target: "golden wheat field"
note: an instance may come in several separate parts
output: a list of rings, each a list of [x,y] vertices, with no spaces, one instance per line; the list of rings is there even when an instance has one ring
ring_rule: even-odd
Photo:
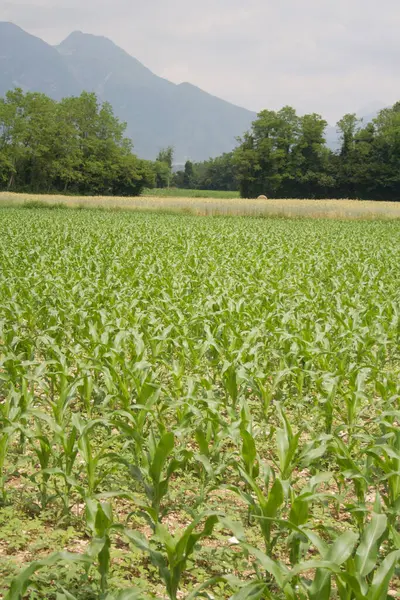
[[[210,198],[158,197],[154,196],[138,197],[107,197],[103,196],[83,197],[78,196],[21,194],[2,192],[0,196],[0,205],[34,205],[39,203],[52,206],[63,205],[70,207],[87,208],[103,208],[133,210],[173,212],[207,216],[225,215],[263,217],[273,216],[290,217],[345,219],[395,219],[400,218],[400,203],[390,202],[365,201],[341,199],[318,200],[312,199],[244,199]]]

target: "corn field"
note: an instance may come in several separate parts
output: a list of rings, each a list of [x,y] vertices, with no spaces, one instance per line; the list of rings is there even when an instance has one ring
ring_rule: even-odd
[[[32,599],[79,600],[214,599],[249,600],[385,600],[400,596],[400,344],[400,226],[399,222],[263,219],[90,211],[2,208],[0,216],[0,521],[5,532],[18,518],[16,544],[0,533],[0,595],[8,600]],[[28,538],[32,529],[36,530],[35,547]]]

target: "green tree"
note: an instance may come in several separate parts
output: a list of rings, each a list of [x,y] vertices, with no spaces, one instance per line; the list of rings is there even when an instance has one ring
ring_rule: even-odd
[[[337,124],[337,129],[341,143],[341,147],[337,164],[337,176],[339,195],[351,198],[356,196],[357,192],[357,185],[356,181],[357,177],[357,157],[356,136],[359,130],[360,122],[355,114],[346,114]]]
[[[330,196],[334,194],[336,183],[333,165],[333,155],[326,145],[325,136],[326,122],[320,115],[312,114],[299,117],[293,108],[287,106],[277,112],[266,110],[261,112],[252,126],[252,130],[241,139],[233,155],[233,160],[236,170],[235,176],[239,184],[242,197],[256,197],[262,193],[270,197],[305,197]]]
[[[205,189],[229,191],[233,191],[238,189],[238,181],[237,181],[235,164],[233,158],[233,153],[226,153],[221,156],[204,162],[198,165],[197,174],[197,182],[196,186],[200,189]]]
[[[300,126],[300,120],[293,108],[286,106],[277,112],[271,111],[262,111],[253,125],[255,144],[259,158],[260,172],[261,177],[258,177],[258,183],[262,185],[256,189],[254,195],[263,194],[273,197],[286,195],[288,190],[292,188],[293,173],[291,169],[290,158],[298,137]]]
[[[236,170],[236,176],[238,181],[241,197],[246,198],[250,198],[259,194],[262,187],[258,178],[261,171],[257,150],[255,144],[254,136],[250,133],[246,133],[240,141],[238,148],[234,151],[233,160]]]
[[[192,162],[188,160],[185,164],[183,180],[183,187],[187,189],[191,189],[194,185],[194,169],[193,164]]]
[[[156,186],[160,188],[168,187],[169,189],[172,179],[172,171],[173,163],[174,151],[172,147],[168,147],[164,149],[161,149],[157,157],[155,166],[156,174]]]
[[[319,197],[329,197],[335,189],[335,178],[330,171],[330,165],[331,153],[326,146],[325,133],[327,122],[319,115],[314,113],[305,115],[300,119],[299,124],[300,125],[296,142],[292,149],[292,154],[291,185],[287,191],[288,195],[308,198]]]
[[[186,162],[184,171],[180,170],[175,173],[173,179],[173,185],[179,188],[185,188],[213,190],[234,191],[238,190],[238,183],[236,175],[236,167],[233,158],[233,153],[226,153],[218,157],[214,158],[198,163]]]
[[[384,199],[400,200],[400,102],[398,102],[391,108],[383,109],[374,120],[373,123],[375,130],[371,160],[371,168],[380,197]]]
[[[34,93],[24,93],[19,89],[6,94],[5,98],[0,99],[0,188],[41,192],[58,191],[85,194],[138,194],[144,186],[154,186],[154,167],[148,162],[139,160],[133,153],[132,142],[124,137],[126,125],[117,119],[108,103],[100,104],[95,94],[84,93],[79,97],[67,98],[58,103],[42,94]]]

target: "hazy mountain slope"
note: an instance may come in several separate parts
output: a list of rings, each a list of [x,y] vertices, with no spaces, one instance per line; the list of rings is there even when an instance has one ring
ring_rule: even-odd
[[[0,96],[13,87],[21,87],[26,91],[41,91],[56,99],[77,94],[84,90],[96,92],[101,100],[107,100],[112,104],[116,115],[128,123],[127,133],[133,140],[136,152],[144,158],[155,158],[160,148],[172,145],[175,149],[175,163],[184,163],[186,159],[203,160],[232,150],[236,143],[236,138],[249,129],[257,114],[215,97],[188,83],[177,85],[157,76],[137,60],[106,38],[77,32],[73,33],[56,48],[33,36],[11,23],[0,22]],[[326,132],[327,145],[334,150],[341,148],[336,126],[328,126]],[[379,106],[376,102],[364,111],[371,112],[363,121],[367,124],[375,115]]]
[[[67,95],[77,94],[79,88],[63,59],[53,47],[26,32],[12,23],[0,22],[0,95],[4,95],[7,91],[16,87],[20,87],[26,91],[39,91],[47,94],[54,98],[59,99]]]
[[[27,91],[41,91],[56,99],[66,96],[79,94],[82,90],[95,91],[101,99],[111,102],[117,115],[128,123],[127,133],[133,139],[136,151],[142,157],[155,158],[160,148],[170,145],[174,146],[176,163],[187,159],[200,160],[229,151],[234,147],[236,138],[249,128],[256,115],[252,112],[216,98],[189,84],[176,85],[155,75],[138,61],[106,38],[75,32],[56,48],[29,34],[12,23],[0,23],[0,95],[13,88],[20,87]]]
[[[194,86],[187,84],[176,85],[155,75],[138,61],[106,38],[75,32],[57,47],[82,89],[93,90],[103,99],[111,102],[117,115],[128,122],[128,133],[134,141],[136,151],[142,156],[154,158],[159,149],[167,145],[173,145],[175,149],[175,160],[180,161],[187,159],[200,160],[232,150],[236,138],[249,128],[256,114],[212,96]]]

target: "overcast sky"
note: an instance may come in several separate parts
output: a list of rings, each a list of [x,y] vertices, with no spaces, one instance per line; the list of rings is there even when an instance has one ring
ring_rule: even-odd
[[[371,104],[391,104],[400,99],[400,0],[261,0],[23,0],[0,0],[0,20],[12,21],[28,31],[53,44],[58,43],[74,30],[107,36],[159,75],[178,83],[188,81],[216,95],[256,111],[265,108],[277,109],[286,104],[296,107],[299,112],[319,112],[333,124],[345,112],[374,108]]]

